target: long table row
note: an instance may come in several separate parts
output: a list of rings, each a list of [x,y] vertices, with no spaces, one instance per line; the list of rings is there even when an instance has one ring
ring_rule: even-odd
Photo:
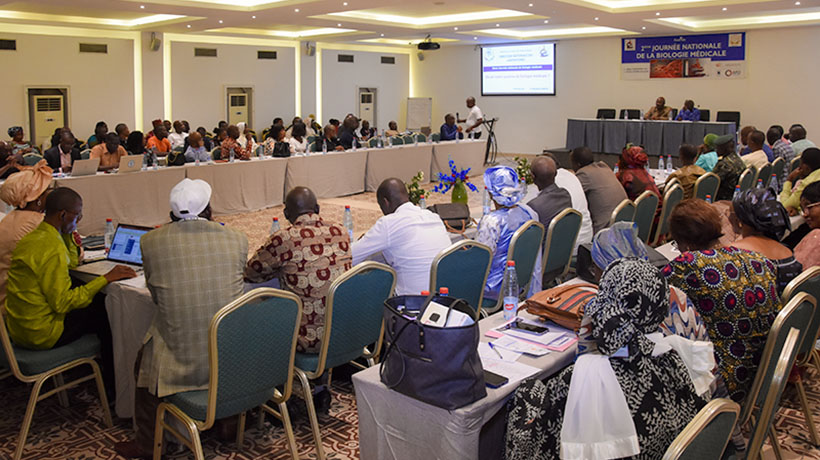
[[[384,179],[395,176],[408,182],[419,171],[425,172],[424,183],[436,178],[439,172],[449,174],[448,160],[452,159],[459,168],[472,168],[473,174],[483,169],[485,141],[462,141],[400,146],[381,149],[370,149],[284,158],[268,158],[234,163],[188,164],[182,167],[168,167],[125,174],[106,174],[102,173],[92,176],[57,178],[58,185],[72,188],[82,196],[84,201],[83,218],[77,227],[82,235],[96,235],[104,233],[105,219],[110,218],[115,222],[151,226],[169,221],[169,195],[171,188],[185,177],[206,180],[213,188],[211,203],[214,214],[219,215],[249,212],[282,204],[285,192],[296,186],[310,187],[319,198],[331,198],[375,190]]]

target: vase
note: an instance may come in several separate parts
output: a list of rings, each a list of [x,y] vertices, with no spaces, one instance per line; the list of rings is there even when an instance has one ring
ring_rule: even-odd
[[[461,181],[457,181],[452,187],[451,200],[452,203],[459,203],[468,204],[468,199],[467,188],[465,184]]]

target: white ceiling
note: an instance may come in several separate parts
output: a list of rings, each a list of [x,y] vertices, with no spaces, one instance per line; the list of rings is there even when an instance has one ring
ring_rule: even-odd
[[[51,25],[109,29],[277,38],[331,42],[405,44],[418,41],[428,34],[445,45],[455,43],[486,43],[557,38],[579,38],[595,36],[662,35],[805,25],[820,24],[820,0],[782,0],[778,1],[744,0],[715,1],[711,0],[434,0],[282,0],[46,0],[11,1],[0,0],[0,22]]]

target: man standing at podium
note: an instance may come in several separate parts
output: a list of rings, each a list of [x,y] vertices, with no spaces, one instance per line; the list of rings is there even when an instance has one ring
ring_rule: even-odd
[[[466,105],[469,110],[469,113],[466,119],[459,119],[458,123],[466,123],[466,127],[465,132],[468,137],[472,132],[472,137],[476,139],[480,138],[482,132],[483,114],[480,108],[475,103],[475,97],[468,97],[466,100]]]

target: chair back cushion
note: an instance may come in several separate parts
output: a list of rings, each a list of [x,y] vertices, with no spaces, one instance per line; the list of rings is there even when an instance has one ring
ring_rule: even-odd
[[[638,236],[643,242],[647,242],[649,238],[659,202],[659,197],[650,191],[646,191],[635,202],[636,208],[634,221],[638,226]]]
[[[669,232],[669,218],[673,209],[679,202],[683,200],[684,194],[682,187],[679,185],[667,189],[665,195],[660,218],[656,235],[655,242],[660,241],[660,238]]]
[[[694,194],[694,197],[705,200],[708,194],[711,197],[714,202],[720,183],[720,177],[713,173],[707,173],[699,178],[696,182]]]
[[[529,221],[516,231],[512,238],[508,255],[508,260],[513,260],[515,264],[519,287],[524,288],[529,282],[535,269],[535,265],[538,255],[541,250],[541,244],[544,238],[544,228],[538,223],[534,221]]]
[[[762,179],[764,186],[768,186],[771,179],[772,167],[771,163],[768,163],[763,166],[759,170],[757,175],[757,179]],[[755,180],[755,184],[758,182]]]
[[[544,267],[543,272],[544,278],[547,282],[564,273],[569,265],[572,258],[572,251],[582,224],[582,217],[580,213],[573,209],[563,211],[552,220],[548,229],[544,246]]]
[[[465,299],[473,309],[478,311],[492,258],[492,254],[486,246],[465,241],[464,243],[458,243],[457,249],[452,250],[452,246],[444,251],[445,255],[434,260],[431,272],[431,292],[435,292],[441,287],[448,287],[450,297]]]
[[[751,189],[754,185],[756,173],[756,170],[747,167],[741,175],[738,182],[741,191],[745,191]]]
[[[812,296],[817,304],[820,297],[820,266],[816,266],[807,269],[796,278],[789,283],[781,297],[782,302],[787,303],[795,296],[800,293],[806,293]],[[815,307],[815,312],[810,323],[805,336],[801,343],[798,351],[801,364],[805,364],[810,359],[810,353],[814,347],[817,337],[820,332],[820,314]]]
[[[729,441],[739,414],[739,406],[730,400],[717,397],[704,406],[672,443],[665,454],[662,460],[686,460],[719,459]]]

